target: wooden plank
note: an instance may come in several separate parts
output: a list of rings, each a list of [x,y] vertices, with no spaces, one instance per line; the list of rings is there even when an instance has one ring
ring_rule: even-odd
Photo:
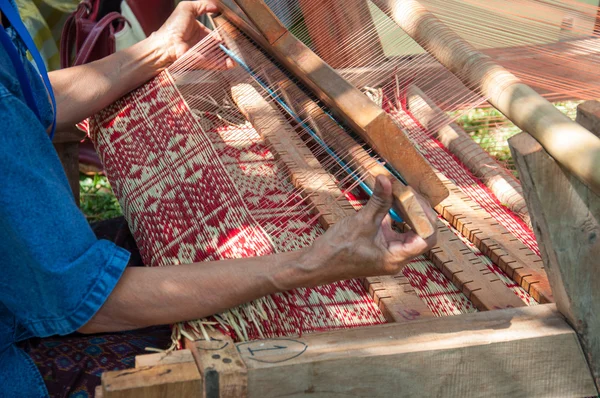
[[[430,396],[465,397],[509,396],[513,397],[584,396],[594,395],[596,391],[575,333],[553,305],[503,310],[412,322],[307,335],[299,338],[275,339],[235,344],[248,369],[248,397],[282,396],[295,397],[311,394],[319,396],[398,397]]]
[[[282,93],[288,105],[304,120],[309,120],[311,125],[321,138],[337,152],[347,164],[357,165],[368,172],[365,181],[372,188],[374,184],[375,176],[380,174],[391,177],[390,172],[377,162],[317,105],[279,70],[269,63],[266,57],[257,51],[251,51],[255,48],[229,24],[224,24],[218,18],[214,23],[222,28],[222,35],[228,46],[241,54],[245,63],[256,70],[263,69],[273,88]],[[480,258],[476,256],[447,228],[439,221],[436,227],[441,233],[438,237],[438,245],[427,254],[435,265],[467,295],[478,309],[483,310],[518,307],[526,304],[515,294],[485,266]],[[373,295],[388,320],[399,321],[410,320],[433,315],[428,307],[424,305],[410,286],[390,277],[374,278],[366,279],[365,286]],[[284,150],[287,158],[290,147],[304,146],[284,120],[278,123],[271,121],[262,129],[254,125],[260,130],[272,130],[274,134],[282,134],[287,131],[289,143],[278,144],[276,152]],[[243,107],[252,109],[260,103],[266,109],[268,104],[255,94],[255,98],[247,98]],[[293,160],[292,164],[303,171],[308,169],[310,163],[317,163],[316,158],[302,163],[302,160]],[[335,197],[342,195],[335,186],[329,192]],[[282,118],[275,111],[270,119]],[[337,212],[329,210],[324,211],[329,214]],[[352,215],[352,210],[345,215]],[[293,146],[291,140],[297,141]],[[247,117],[252,116],[245,111]]]
[[[552,292],[544,266],[541,258],[534,253],[506,229],[495,220],[491,215],[472,200],[447,178],[440,174],[440,178],[449,190],[450,196],[434,209],[462,234],[474,244],[512,279],[522,287],[536,300],[541,303],[554,302]]]
[[[385,56],[378,35],[368,41],[366,33],[375,31],[375,26],[366,0],[356,0],[348,2],[341,2],[337,0],[325,0],[317,2],[310,0],[300,0],[299,4],[302,10],[306,26],[310,35],[310,39],[318,55],[333,68],[338,68],[353,64],[359,59],[366,63],[380,60]]]
[[[597,136],[600,137],[600,102],[596,100],[590,100],[582,103],[577,106],[577,111],[576,122],[584,127]]]
[[[438,242],[437,247],[431,250],[427,255],[437,268],[462,291],[479,311],[521,307],[527,305],[500,280],[497,275],[490,271],[479,256],[475,255],[469,248],[462,244],[459,238],[442,222],[438,222]]]
[[[368,277],[363,279],[363,285],[380,309],[388,322],[407,322],[436,317],[424,301],[420,299],[416,292],[406,277],[401,273],[394,276],[388,276]]]
[[[131,369],[103,373],[101,378],[102,382],[102,398],[136,398],[140,397],[151,398],[176,397],[189,398],[202,396],[202,380],[196,364],[192,362],[161,365],[136,369]]]
[[[423,157],[414,148],[406,136],[384,111],[356,88],[346,81],[307,47],[288,32],[275,41],[268,41],[263,38],[275,36],[267,32],[270,24],[278,22],[271,12],[272,20],[257,28],[266,32],[264,37],[226,6],[222,5],[224,12],[236,25],[260,44],[290,71],[293,73],[359,135],[398,171],[414,189],[425,197],[434,206],[447,196],[447,192]],[[261,24],[264,14],[270,12],[261,0],[238,0],[237,3],[245,12],[254,14],[254,22]]]
[[[597,271],[600,257],[600,197],[589,190],[587,186],[561,167],[547,153],[536,140],[527,134],[523,133],[509,139],[512,154],[519,171],[531,212],[535,232],[546,267],[558,307],[578,333],[595,378],[596,385],[600,387],[600,315],[600,276]]]
[[[247,372],[245,363],[241,358],[231,338],[220,333],[216,332],[210,332],[211,340],[193,341],[186,338],[184,342],[185,347],[191,351],[202,378],[204,389],[204,396],[207,398],[230,398],[228,397],[245,398],[247,395]]]
[[[156,353],[143,355],[139,355],[135,357],[135,368],[149,367],[150,366],[165,365],[179,363],[193,362],[194,359],[190,350],[184,350],[180,350],[162,353]]]

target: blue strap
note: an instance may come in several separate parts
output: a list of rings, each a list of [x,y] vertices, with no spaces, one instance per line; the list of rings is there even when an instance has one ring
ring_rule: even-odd
[[[28,107],[34,112],[38,119],[41,119],[40,113],[35,100],[28,76],[22,63],[20,55],[10,38],[2,26],[0,26],[0,42],[6,51],[12,63],[21,86],[21,89]]]
[[[52,87],[49,78],[47,70],[39,52],[36,47],[29,33],[25,27],[17,11],[8,0],[0,0],[0,9],[17,33],[29,51],[35,63],[45,85],[52,103],[54,116],[49,139],[53,138],[56,128],[56,102]],[[17,73],[27,104],[41,121],[41,116],[34,99],[32,90],[23,65],[17,51],[12,42],[2,27],[0,34],[0,40],[9,55]],[[7,38],[10,43],[5,43]]]

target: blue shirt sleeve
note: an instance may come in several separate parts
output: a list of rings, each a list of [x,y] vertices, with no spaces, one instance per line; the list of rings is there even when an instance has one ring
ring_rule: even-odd
[[[129,253],[108,241],[97,240],[86,220],[76,205],[58,157],[41,124],[23,101],[0,84],[0,172],[0,268],[2,275],[0,282],[0,301],[15,317],[20,333],[14,337],[18,340],[32,336],[43,337],[56,334],[68,334],[83,326],[99,309],[115,286],[128,262]]]

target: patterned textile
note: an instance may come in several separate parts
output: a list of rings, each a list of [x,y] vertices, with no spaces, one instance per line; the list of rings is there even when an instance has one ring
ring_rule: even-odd
[[[96,386],[100,385],[100,375],[106,371],[129,369],[133,367],[136,355],[148,354],[147,347],[166,349],[171,343],[171,330],[168,326],[164,326],[129,332],[95,335],[81,335],[75,334],[62,337],[53,337],[41,339],[31,339],[19,345],[31,357],[36,364],[46,384],[51,398],[71,397],[82,398],[93,397]]]
[[[149,83],[106,109],[91,120],[90,131],[116,195],[119,199],[145,263],[154,266],[264,255],[291,250],[308,245],[323,231],[304,203],[256,132],[250,128],[225,127],[215,123],[211,129],[203,131],[200,122],[188,107],[166,71]],[[273,295],[248,306],[243,306],[216,318],[217,323],[233,325],[227,332],[244,339],[302,333],[311,331],[378,324],[386,321],[359,281],[345,281],[330,285]]]
[[[180,93],[169,74],[165,73],[106,109],[91,120],[91,134],[147,265],[155,266],[269,254],[306,246],[323,231],[303,205],[301,199],[273,158],[272,154],[250,126],[226,126],[222,123],[199,118]],[[215,318],[220,328],[231,325],[226,331],[243,339],[292,334],[381,323],[385,319],[357,281],[347,281],[324,287],[298,290],[265,298],[252,306],[244,306]],[[420,296],[438,316],[475,311],[474,305],[429,261],[419,256],[403,271]],[[424,132],[422,137],[412,137],[430,161],[443,160],[434,165],[458,181],[462,172],[471,176],[460,164]],[[525,303],[534,303],[526,292],[515,284],[485,256],[484,261]],[[526,238],[532,237],[506,209],[496,206],[492,210],[516,226],[512,228]],[[469,192],[494,201],[493,196],[483,185],[473,182]],[[199,324],[187,325],[200,335]],[[474,246],[470,246],[474,253],[484,257]],[[414,123],[405,113],[404,120]],[[242,331],[235,327],[240,322]]]

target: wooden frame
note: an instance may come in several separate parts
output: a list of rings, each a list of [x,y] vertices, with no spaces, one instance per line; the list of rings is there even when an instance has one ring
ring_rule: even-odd
[[[98,393],[105,397],[170,396],[193,397],[231,397],[298,396],[306,394],[368,396],[476,396],[505,395],[529,397],[536,396],[588,396],[597,394],[600,377],[600,318],[596,315],[600,309],[600,278],[593,273],[596,260],[600,255],[600,198],[593,191],[563,168],[531,137],[524,133],[510,140],[511,149],[521,176],[525,195],[556,303],[529,307],[491,311],[437,319],[407,320],[380,326],[313,334],[306,336],[235,343],[223,336],[216,335],[209,341],[185,341],[187,351],[167,355],[154,354],[150,357],[138,357],[136,370],[104,373]],[[481,241],[477,224],[465,234],[475,241]],[[533,283],[526,280],[531,274],[517,274],[521,267],[511,269],[515,275],[531,287]],[[585,133],[586,140],[598,144]],[[502,256],[497,254],[493,261],[500,261]]]
[[[316,395],[389,396],[510,396],[525,397],[545,396],[584,397],[598,394],[594,382],[598,380],[598,328],[599,278],[591,272],[600,247],[596,234],[600,217],[600,199],[584,185],[565,171],[529,136],[523,133],[509,141],[522,177],[525,195],[532,208],[532,218],[560,312],[554,304],[484,312],[443,318],[407,321],[372,327],[313,334],[299,337],[263,340],[246,343],[235,343],[223,336],[213,335],[211,341],[185,341],[186,350],[167,354],[152,354],[136,357],[136,369],[104,373],[97,395],[107,398],[148,397],[255,397]],[[578,235],[565,230],[565,224],[582,226]],[[560,200],[539,202],[550,193]],[[564,208],[562,198],[572,205]],[[560,212],[554,214],[555,206],[560,206]]]
[[[186,342],[187,353],[155,354],[139,358],[135,370],[104,373],[99,391],[104,398],[177,396],[182,397],[259,397],[315,395],[322,396],[406,397],[423,396],[514,396],[518,397],[595,395],[596,391],[575,333],[552,304],[518,309],[502,310],[404,323],[307,335],[302,337],[265,340],[237,344],[223,338],[211,341]]]

